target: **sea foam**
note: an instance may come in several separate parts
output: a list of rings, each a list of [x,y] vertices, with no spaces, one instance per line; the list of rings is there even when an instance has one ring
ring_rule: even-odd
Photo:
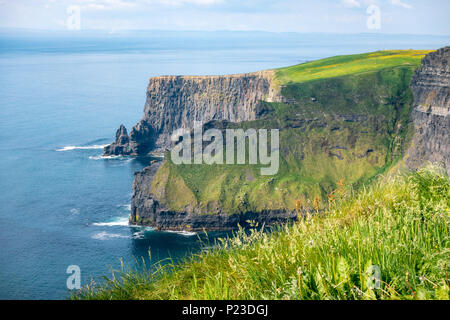
[[[124,156],[120,155],[109,155],[105,156],[103,155],[100,155],[96,156],[89,156],[89,159],[94,160],[100,160],[117,159],[124,158]],[[127,163],[129,160],[133,160],[131,159],[127,159]]]
[[[184,231],[185,230],[179,231],[169,230],[165,230],[165,232],[172,233],[181,234],[179,235],[188,236],[193,236],[198,234],[196,232]]]
[[[107,222],[102,222],[92,223],[92,225],[97,226],[129,226],[129,222],[128,217],[118,217],[120,218],[116,218],[111,221]]]
[[[106,145],[99,145],[81,146],[73,146],[73,145],[62,147],[64,148],[56,149],[56,151],[64,151],[81,150],[98,149],[102,149],[108,145],[109,144],[104,144]]]
[[[91,238],[98,240],[108,240],[118,238],[129,238],[129,236],[124,235],[115,233],[101,232],[94,234]]]

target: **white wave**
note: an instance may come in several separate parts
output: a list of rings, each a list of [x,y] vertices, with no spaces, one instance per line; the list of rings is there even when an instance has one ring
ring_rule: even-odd
[[[75,208],[73,208],[70,210],[71,214],[75,215],[79,214],[79,209]]]
[[[125,208],[126,211],[131,211],[131,204],[122,204],[124,205],[119,205],[119,207],[121,207]]]
[[[159,152],[153,151],[149,153],[149,155],[155,158],[159,158],[164,159],[165,155],[163,152]]]
[[[145,232],[143,231],[139,231],[134,233],[133,234],[133,239],[144,239],[145,237]]]
[[[103,155],[99,155],[97,156],[89,156],[89,159],[94,160],[102,160],[119,159],[125,159],[126,157],[126,161],[124,162],[128,162],[132,160],[133,159],[120,155],[109,155],[105,156]]]
[[[108,145],[109,144],[104,144],[106,145],[100,145],[82,146],[76,146],[70,145],[72,146],[66,146],[62,148],[58,149],[55,150],[58,151],[70,151],[79,149],[81,150],[98,149],[102,149]]]
[[[89,159],[94,160],[99,160],[112,159],[116,159],[121,158],[124,156],[118,155],[111,155],[103,156],[105,155],[100,155],[98,156],[89,156]]]
[[[188,236],[193,236],[198,234],[195,232],[186,231],[184,230],[180,231],[170,230],[165,230],[165,232],[172,233],[181,234],[179,235]]]
[[[98,226],[129,226],[129,221],[128,217],[118,217],[120,218],[116,218],[111,221],[107,222],[102,222],[94,223],[91,225]]]
[[[154,228],[146,226],[132,226],[135,227],[140,228],[140,230],[136,232],[133,233],[133,239],[144,239],[145,237],[145,233],[149,231],[153,231],[154,229]]]
[[[127,236],[120,234],[114,233],[100,232],[93,235],[92,236],[93,239],[102,240],[107,240],[117,238],[129,238],[129,236]]]

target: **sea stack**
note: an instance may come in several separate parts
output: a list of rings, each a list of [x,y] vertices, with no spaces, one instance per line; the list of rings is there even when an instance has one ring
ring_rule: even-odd
[[[130,144],[130,140],[126,127],[122,124],[121,124],[116,132],[116,137],[115,142],[109,145],[104,148],[104,153],[108,155],[133,155],[132,148],[131,150]]]

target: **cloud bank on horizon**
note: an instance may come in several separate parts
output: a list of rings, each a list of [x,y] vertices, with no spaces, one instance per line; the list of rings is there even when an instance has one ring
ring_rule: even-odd
[[[155,0],[0,0],[0,28],[18,28],[60,30],[67,29],[68,8],[76,6],[80,13],[81,30],[97,29],[110,31],[125,30],[201,30],[210,31],[214,30],[292,32],[360,33],[367,32],[450,35],[450,0],[326,0],[320,1],[290,0]],[[379,9],[380,27],[375,30],[367,29],[367,18],[374,10],[368,8],[374,6]]]

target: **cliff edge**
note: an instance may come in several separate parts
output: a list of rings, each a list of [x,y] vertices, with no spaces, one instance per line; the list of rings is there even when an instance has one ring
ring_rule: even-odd
[[[406,160],[407,164],[412,168],[419,168],[425,161],[430,161],[434,163],[443,163],[446,167],[450,175],[450,47],[445,47],[429,54],[423,59],[421,67],[416,70],[411,82],[411,86],[414,96],[414,108],[412,114],[415,130],[414,138]]]
[[[143,117],[131,130],[127,140],[123,135],[124,131],[121,127],[116,135],[116,141],[104,149],[104,155],[143,155],[152,150],[158,149],[163,150],[171,148],[170,136],[174,130],[182,128],[191,128],[195,121],[207,122],[211,120],[226,120],[232,122],[240,122],[257,119],[257,104],[262,100],[271,102],[279,100],[279,93],[273,81],[274,72],[270,70],[252,73],[217,76],[160,76],[151,78],[147,90],[147,95]]]

